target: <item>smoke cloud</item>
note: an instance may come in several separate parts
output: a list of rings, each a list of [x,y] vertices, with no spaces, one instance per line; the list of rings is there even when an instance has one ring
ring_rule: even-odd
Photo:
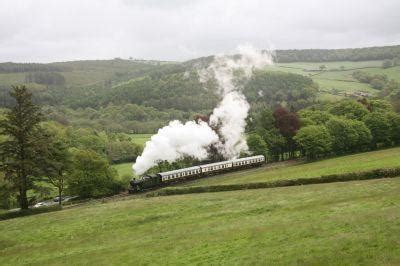
[[[160,129],[157,134],[152,136],[150,141],[147,142],[142,155],[137,158],[136,162],[133,166],[133,170],[138,174],[142,174],[147,170],[157,164],[158,161],[165,160],[171,162],[175,161],[184,156],[190,156],[202,160],[208,157],[207,148],[212,144],[218,142],[218,135],[204,122],[199,122],[199,124],[193,121],[190,121],[183,124],[179,121],[175,120],[170,122],[168,125]]]
[[[216,79],[218,86],[218,93],[222,96],[222,100],[214,111],[210,118],[210,123],[213,127],[218,126],[222,138],[221,142],[217,145],[219,151],[225,158],[230,159],[237,157],[242,152],[248,149],[244,133],[246,124],[246,120],[250,107],[241,91],[243,89],[235,77],[239,74],[241,79],[250,77],[254,69],[273,64],[271,53],[264,51],[265,52],[258,51],[250,45],[237,47],[237,55],[222,55],[216,56],[214,60],[208,68],[200,72],[200,79],[204,81],[212,77]]]
[[[260,52],[249,46],[238,47],[235,55],[217,55],[211,64],[206,68],[198,71],[201,83],[214,78],[218,86],[218,92],[222,99],[210,117],[210,125],[204,122],[197,123],[193,121],[189,121],[184,124],[178,121],[173,121],[163,128],[147,142],[142,155],[138,157],[133,167],[136,174],[141,174],[162,160],[173,162],[185,156],[190,156],[202,160],[208,158],[207,149],[213,144],[226,159],[231,159],[235,158],[248,149],[244,133],[245,132],[246,120],[250,106],[242,92],[242,87],[238,81],[250,77],[254,69],[269,65],[273,63],[270,52]],[[217,128],[220,135],[219,137],[212,128]],[[236,78],[239,74],[240,79]]]

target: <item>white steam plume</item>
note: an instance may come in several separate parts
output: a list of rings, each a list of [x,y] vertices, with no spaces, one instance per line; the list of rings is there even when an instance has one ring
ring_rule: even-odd
[[[241,152],[247,150],[247,144],[244,134],[246,123],[246,119],[250,107],[241,91],[241,87],[235,84],[235,75],[239,70],[247,78],[251,76],[252,72],[255,68],[260,68],[266,65],[272,64],[272,58],[270,53],[257,51],[252,46],[242,46],[237,49],[237,55],[233,56],[221,55],[215,57],[213,62],[205,69],[199,70],[200,81],[204,82],[213,77],[217,81],[218,91],[222,99],[218,106],[214,109],[210,119],[211,126],[218,129],[221,139],[216,133],[207,123],[201,122],[198,124],[193,121],[189,121],[184,124],[178,121],[173,121],[163,128],[147,142],[142,155],[138,157],[133,167],[136,174],[141,174],[157,164],[160,160],[175,161],[185,156],[190,156],[201,160],[207,158],[207,148],[212,145],[215,145],[223,156],[228,159],[238,157]]]
[[[218,143],[217,147],[220,152],[225,158],[230,159],[237,157],[243,151],[247,151],[248,148],[244,134],[248,112],[250,107],[244,96],[241,92],[242,88],[235,83],[235,72],[242,71],[246,78],[250,77],[254,69],[273,64],[271,53],[258,51],[251,46],[242,46],[237,48],[238,55],[234,56],[230,56],[224,55],[216,56],[213,62],[207,69],[200,71],[200,77],[203,82],[212,77],[216,79],[218,86],[218,90],[223,99],[214,110],[210,118],[210,124],[213,126],[219,126],[219,131],[223,139],[222,141]]]
[[[200,160],[206,159],[208,155],[207,148],[212,144],[218,142],[218,135],[204,122],[197,123],[193,121],[190,121],[183,124],[179,121],[175,120],[170,122],[168,125],[160,129],[157,134],[152,136],[150,141],[146,142],[146,145],[142,155],[137,158],[136,162],[133,166],[133,170],[138,174],[141,174],[155,165],[161,160],[166,160],[169,162],[173,162],[184,156],[191,156]]]

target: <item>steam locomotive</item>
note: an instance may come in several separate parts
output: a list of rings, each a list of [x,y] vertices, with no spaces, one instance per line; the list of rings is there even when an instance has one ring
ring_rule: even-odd
[[[265,163],[265,158],[262,154],[257,156],[247,157],[243,158],[220,162],[207,164],[186,168],[165,172],[155,174],[151,175],[145,175],[138,179],[133,178],[130,182],[130,186],[129,193],[134,193],[143,190],[167,185],[172,183],[181,182],[179,181],[194,179],[225,172],[232,171],[244,168],[259,166]]]

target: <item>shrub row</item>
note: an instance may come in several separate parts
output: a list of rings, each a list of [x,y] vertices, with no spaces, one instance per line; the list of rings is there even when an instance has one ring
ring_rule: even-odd
[[[391,178],[400,176],[400,168],[389,168],[387,169],[378,169],[362,172],[355,172],[340,174],[335,174],[309,178],[303,178],[283,180],[279,180],[267,182],[236,184],[189,187],[171,188],[167,188],[151,192],[146,195],[148,197],[163,196],[196,193],[216,192],[255,189],[270,188],[291,186],[315,184],[339,182],[374,179],[385,178]]]

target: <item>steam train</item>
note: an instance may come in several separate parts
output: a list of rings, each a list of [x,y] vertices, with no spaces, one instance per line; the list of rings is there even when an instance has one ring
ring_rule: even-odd
[[[192,179],[199,178],[225,172],[232,171],[240,169],[252,167],[259,166],[265,163],[265,158],[262,154],[257,156],[247,157],[243,158],[220,162],[207,164],[165,172],[155,174],[151,175],[145,175],[138,179],[131,179],[130,184],[129,193],[134,193],[143,190],[158,187],[165,186],[169,184]]]

